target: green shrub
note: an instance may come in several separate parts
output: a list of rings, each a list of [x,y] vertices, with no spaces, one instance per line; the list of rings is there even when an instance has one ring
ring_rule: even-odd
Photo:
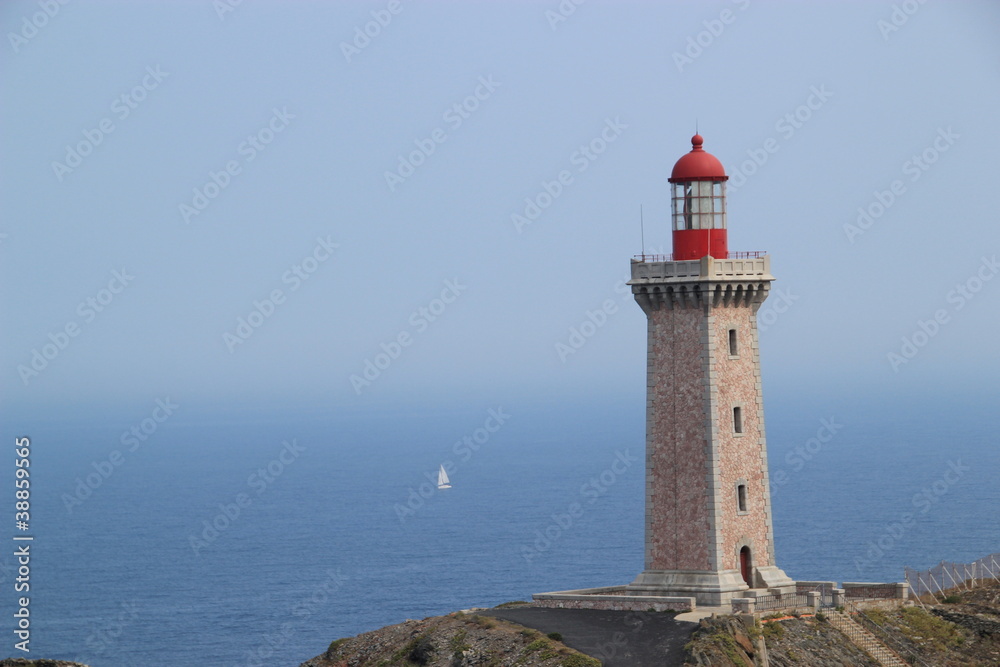
[[[348,641],[348,638],[341,638],[332,642],[329,646],[327,650],[327,656],[331,656],[344,644]]]
[[[459,657],[465,651],[471,648],[471,646],[465,642],[467,635],[467,630],[462,629],[451,638],[449,642],[449,647],[455,657]]]
[[[435,650],[430,638],[426,635],[422,635],[415,640],[411,649],[407,657],[410,661],[418,665],[426,665],[431,659]]]
[[[863,614],[876,624],[882,626],[888,624],[888,617],[886,613],[879,609],[871,609],[863,612]]]
[[[935,649],[940,650],[961,645],[964,641],[965,637],[961,630],[953,624],[929,613],[918,607],[907,607],[902,610],[904,625],[903,631],[911,639],[917,641],[921,639],[930,643]]]
[[[527,653],[531,653],[539,650],[549,646],[549,642],[545,639],[539,638],[526,646],[524,650]]]
[[[560,667],[601,667],[601,662],[593,657],[577,654],[564,658],[560,663]]]
[[[497,622],[491,618],[478,615],[474,615],[470,618],[475,624],[485,629],[491,629],[497,626]]]
[[[557,641],[561,642],[563,640],[563,636],[558,632],[551,632],[546,635],[548,638]]]
[[[762,631],[765,640],[775,641],[781,639],[785,634],[785,628],[777,621],[765,624]]]
[[[396,664],[405,660],[418,665],[426,665],[430,660],[435,650],[428,635],[423,634],[411,640],[406,646],[395,652],[391,657],[390,664]]]

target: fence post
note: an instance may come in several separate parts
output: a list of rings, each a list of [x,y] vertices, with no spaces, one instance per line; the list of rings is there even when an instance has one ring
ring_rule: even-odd
[[[814,614],[819,613],[821,600],[821,593],[813,591],[811,592],[807,592],[807,597],[809,606],[811,607]]]
[[[909,595],[910,586],[908,582],[901,583],[896,583],[896,592],[895,597],[904,600],[908,599]]]
[[[928,574],[931,581],[937,588],[937,592],[939,593],[944,590],[942,585],[935,580],[932,573],[928,570]],[[929,590],[930,593],[934,594],[934,590]],[[943,582],[943,577],[942,580]]]
[[[846,597],[844,589],[839,588],[835,588],[832,590],[833,596],[833,605],[836,607],[844,607],[845,605]]]

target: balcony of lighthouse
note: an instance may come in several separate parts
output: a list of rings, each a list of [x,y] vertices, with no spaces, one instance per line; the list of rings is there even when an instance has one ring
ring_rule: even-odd
[[[708,256],[695,260],[674,261],[672,255],[657,255],[643,254],[634,256],[631,261],[631,277],[630,284],[635,285],[651,282],[661,283],[674,280],[685,282],[695,279],[720,280],[736,280],[752,278],[773,280],[770,271],[770,257],[763,251],[727,253],[726,259]]]

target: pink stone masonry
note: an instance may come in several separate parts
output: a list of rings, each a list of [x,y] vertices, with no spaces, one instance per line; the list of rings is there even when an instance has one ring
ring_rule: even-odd
[[[721,561],[718,569],[739,569],[739,548],[749,545],[754,566],[774,565],[771,543],[771,530],[765,437],[759,367],[758,340],[754,305],[716,307],[711,310],[714,329],[712,357],[715,369],[717,441],[721,519],[719,553]],[[741,483],[746,484],[746,512],[739,512],[736,487]],[[733,407],[741,407],[743,427],[741,435],[734,432]],[[729,354],[729,332],[736,329],[737,347],[735,358]]]
[[[756,321],[756,303],[743,303],[724,305],[702,304],[652,310],[648,314],[646,570],[683,570],[706,571],[739,570],[739,550],[746,545],[750,550],[753,567],[774,565],[771,537],[771,523]],[[738,510],[737,487],[746,484],[746,512]],[[729,355],[729,329],[736,330],[737,355]],[[742,434],[734,431],[734,407],[742,413]]]
[[[707,470],[711,467],[707,456],[705,426],[707,418],[704,338],[708,338],[704,312],[696,308],[663,308],[649,313],[648,330],[646,564],[646,570],[711,570],[708,542],[710,527]]]

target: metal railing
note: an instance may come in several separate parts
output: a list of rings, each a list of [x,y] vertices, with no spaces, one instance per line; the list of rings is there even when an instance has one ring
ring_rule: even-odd
[[[846,600],[845,612],[849,614],[851,618],[880,641],[898,657],[909,664],[921,667],[932,667],[914,653],[914,648],[905,645],[885,628],[877,623],[867,615],[850,600]]]
[[[848,599],[861,600],[884,600],[896,598],[897,585],[893,583],[878,584],[874,583],[861,585],[855,584],[852,585],[844,584],[845,597]]]
[[[740,252],[728,252],[725,258],[719,257],[714,257],[714,259],[757,259],[767,255],[767,251],[742,251]],[[645,262],[666,262],[675,261],[672,254],[638,254],[633,257],[634,261]]]
[[[754,597],[754,608],[756,612],[765,611],[788,610],[802,608],[811,608],[807,593],[796,594],[777,596],[779,595],[765,595]]]

